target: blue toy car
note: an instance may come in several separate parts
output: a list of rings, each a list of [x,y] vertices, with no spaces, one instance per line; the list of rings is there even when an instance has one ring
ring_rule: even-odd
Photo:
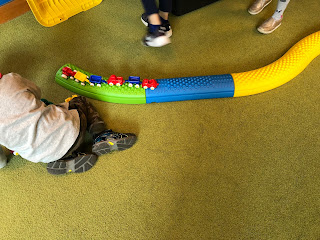
[[[140,77],[136,76],[129,76],[129,79],[125,81],[128,82],[128,87],[133,87],[134,84],[136,88],[139,88],[141,83],[140,81]]]
[[[107,83],[101,76],[93,75],[91,75],[89,79],[91,87],[92,85],[93,87],[96,83],[98,87],[101,87],[102,82],[103,83]]]

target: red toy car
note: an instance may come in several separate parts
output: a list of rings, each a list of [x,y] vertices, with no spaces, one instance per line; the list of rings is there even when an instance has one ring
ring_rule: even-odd
[[[145,89],[151,88],[149,89],[153,90],[159,85],[155,79],[144,79],[142,82],[142,87]]]
[[[1,79],[3,75],[0,73],[0,79]]]
[[[123,77],[118,77],[115,75],[111,75],[107,81],[107,82],[110,86],[117,85],[115,86],[120,86],[124,84],[125,81],[124,81]]]
[[[72,79],[74,78],[74,75],[78,72],[75,70],[73,70],[69,67],[65,67],[63,68],[62,69],[62,74],[61,76],[66,79],[69,77]]]

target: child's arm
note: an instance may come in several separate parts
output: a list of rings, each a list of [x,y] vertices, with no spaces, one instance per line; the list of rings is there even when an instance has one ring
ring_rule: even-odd
[[[6,166],[7,162],[7,158],[3,150],[1,144],[0,146],[0,168],[2,168]]]

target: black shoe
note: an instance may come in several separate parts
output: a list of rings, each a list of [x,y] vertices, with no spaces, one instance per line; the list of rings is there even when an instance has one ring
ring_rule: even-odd
[[[172,31],[171,26],[169,22],[170,21],[162,22],[166,20],[163,20],[160,16],[162,23],[160,27],[160,30],[158,31],[164,32],[167,37],[171,37],[172,35]],[[141,20],[144,25],[147,26],[149,25],[148,18],[147,14],[145,13],[143,13],[141,17]]]
[[[87,171],[92,168],[95,164],[97,160],[97,156],[93,154],[77,153],[75,154],[69,158],[48,163],[47,166],[47,171],[51,174],[58,175],[73,172],[77,173],[81,173]]]
[[[103,132],[99,135],[99,136],[95,138],[94,143],[92,149],[93,153],[97,154],[99,156],[103,154],[109,153],[113,151],[120,151],[125,150],[133,146],[135,143],[137,139],[136,135],[131,133],[124,133],[126,134],[114,132],[111,130],[107,130]]]
[[[143,13],[141,16],[141,20],[144,25],[147,26],[148,26],[149,22],[148,21],[148,17],[146,13]]]

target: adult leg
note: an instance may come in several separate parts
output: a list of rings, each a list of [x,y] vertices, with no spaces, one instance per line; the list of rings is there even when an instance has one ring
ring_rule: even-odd
[[[161,20],[162,24],[161,25],[160,30],[164,32],[167,37],[171,37],[172,35],[172,31],[171,26],[168,20],[169,16],[169,14],[172,10],[172,0],[160,0],[159,3],[159,13]]]
[[[154,14],[158,14],[158,10],[159,11],[157,6],[155,0],[142,0],[142,3],[145,10],[145,12],[148,16]]]
[[[277,8],[275,12],[272,17],[277,20],[278,20],[282,19],[284,11],[286,10],[288,3],[289,5],[290,0],[278,0],[278,3]]]
[[[278,4],[275,13],[260,26],[259,25],[258,30],[260,33],[267,34],[271,33],[279,27],[280,27],[281,23],[283,19],[283,14],[290,0],[278,0]]]
[[[169,14],[172,10],[172,0],[159,0],[159,14],[162,19],[167,20],[168,20],[168,16]]]
[[[159,14],[159,9],[157,8],[155,0],[142,0],[143,5],[146,12],[142,15],[141,19],[144,24],[148,26],[148,31],[146,35],[142,40],[142,43],[146,46],[156,47],[160,47],[170,43],[171,42],[169,38],[169,36],[167,36],[166,31],[161,29],[162,24],[162,20]]]

